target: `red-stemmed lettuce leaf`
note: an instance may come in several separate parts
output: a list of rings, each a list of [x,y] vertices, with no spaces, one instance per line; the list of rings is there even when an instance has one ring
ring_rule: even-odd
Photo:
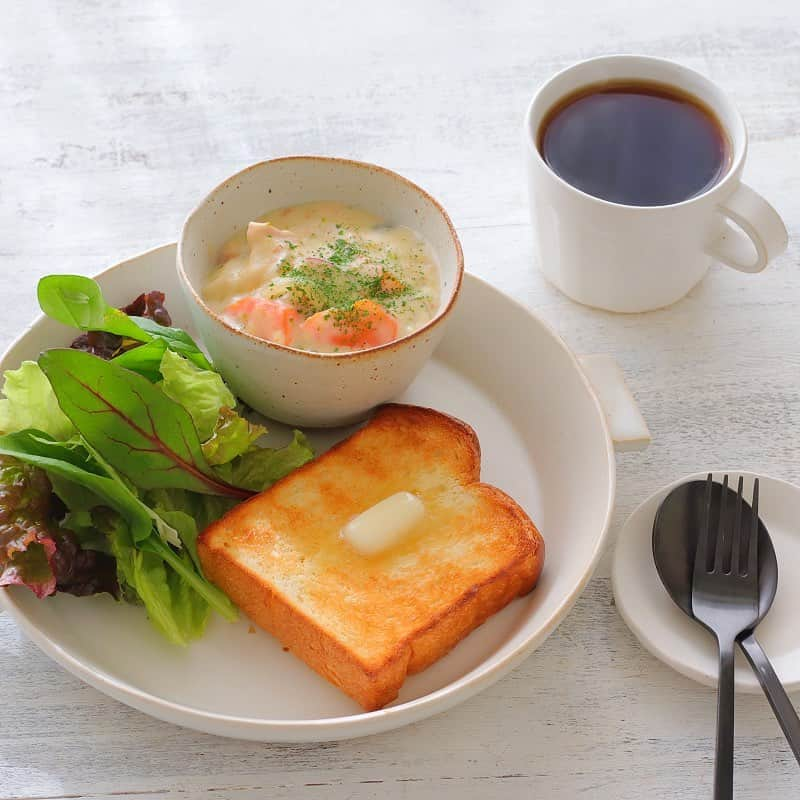
[[[86,441],[116,470],[141,489],[181,488],[196,492],[246,498],[252,493],[236,487],[215,476],[203,453],[192,419],[186,410],[141,375],[84,352],[68,349],[55,349],[44,352],[39,359],[39,365],[47,376],[63,411]]]

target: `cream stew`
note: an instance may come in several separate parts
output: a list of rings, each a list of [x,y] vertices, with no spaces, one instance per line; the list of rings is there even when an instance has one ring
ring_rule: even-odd
[[[260,338],[301,349],[318,352],[351,352],[385,344],[419,329],[437,313],[440,295],[439,270],[431,246],[408,227],[387,225],[369,212],[336,202],[313,202],[274,210],[225,243],[219,255],[218,264],[203,289],[203,297],[210,308],[232,324]]]

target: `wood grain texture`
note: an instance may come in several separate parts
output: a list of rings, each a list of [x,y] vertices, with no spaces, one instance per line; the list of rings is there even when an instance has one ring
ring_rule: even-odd
[[[620,455],[614,531],[641,500],[669,480],[707,466],[745,467],[800,481],[800,337],[798,247],[800,236],[800,11],[795,0],[714,3],[695,0],[512,2],[437,0],[332,3],[157,0],[102,2],[95,0],[8,0],[0,27],[0,285],[4,302],[0,341],[4,347],[35,313],[34,284],[42,274],[61,270],[88,273],[175,237],[187,210],[219,179],[256,159],[309,151],[375,161],[406,174],[443,200],[462,235],[468,268],[534,308],[580,353],[614,352],[626,372],[655,439],[649,451]],[[336,745],[268,746],[224,740],[171,727],[118,704],[67,675],[27,642],[8,618],[0,617],[3,712],[0,716],[0,798],[202,797],[261,798],[481,798],[707,798],[710,793],[714,699],[711,691],[680,677],[642,650],[613,609],[608,556],[572,614],[545,645],[505,680],[447,714],[396,732]],[[761,276],[746,276],[716,267],[691,296],[671,309],[642,316],[615,316],[572,305],[535,272],[520,154],[520,126],[525,107],[538,82],[575,59],[624,50],[675,58],[721,82],[741,108],[752,135],[745,179],[777,205],[790,226],[791,249]],[[746,696],[737,705],[737,799],[797,797],[800,774],[763,697]]]

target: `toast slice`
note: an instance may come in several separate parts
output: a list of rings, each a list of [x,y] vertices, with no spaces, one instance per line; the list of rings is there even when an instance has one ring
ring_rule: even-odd
[[[544,542],[524,510],[499,489],[480,483],[480,448],[475,432],[465,423],[431,409],[395,404],[381,407],[365,427],[259,495],[233,509],[199,536],[198,551],[205,572],[253,621],[276,636],[283,645],[368,710],[378,709],[396,698],[407,674],[420,672],[445,654],[473,629],[537,583],[544,559]],[[399,491],[410,491],[424,502],[425,515],[396,546],[374,556],[363,556],[339,535],[349,519]]]

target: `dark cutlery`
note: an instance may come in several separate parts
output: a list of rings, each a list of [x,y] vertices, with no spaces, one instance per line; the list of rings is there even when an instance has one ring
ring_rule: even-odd
[[[704,524],[706,481],[691,481],[675,488],[662,502],[656,514],[653,529],[653,555],[659,576],[672,599],[688,616],[692,617],[691,589],[698,531]],[[738,641],[757,676],[796,759],[800,764],[800,719],[753,631],[747,631]],[[759,519],[758,554],[759,612],[757,624],[765,617],[773,602],[777,588],[778,576],[777,560],[770,536],[763,522]],[[751,507],[742,500],[742,515],[750,515]],[[716,483],[712,489],[714,496],[721,495],[721,486]],[[736,495],[729,489],[729,500],[735,502]]]
[[[742,478],[740,478],[735,507],[728,501],[728,476],[725,474],[719,503],[712,503],[713,478],[709,473],[706,489],[704,524],[698,539],[692,580],[692,609],[694,617],[716,637],[719,654],[717,733],[714,784],[714,800],[733,800],[734,694],[734,656],[736,639],[745,631],[752,629],[758,619],[759,604],[757,567],[758,537],[758,480],[755,484],[752,509],[746,524],[742,524]]]

